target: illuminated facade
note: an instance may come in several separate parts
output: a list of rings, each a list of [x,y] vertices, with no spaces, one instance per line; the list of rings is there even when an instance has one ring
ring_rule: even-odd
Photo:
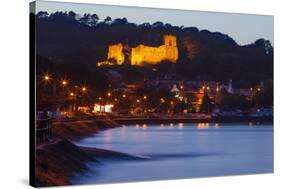
[[[178,58],[178,52],[177,41],[176,36],[170,35],[164,35],[163,38],[163,45],[157,47],[147,46],[146,46],[142,44],[138,45],[137,47],[131,48],[131,53],[130,51],[129,57],[131,65],[143,65],[144,63],[151,64],[157,64],[162,61],[166,60],[171,62],[176,63],[176,62]],[[123,51],[124,49],[123,45],[120,43],[114,45],[110,45],[108,49],[107,60],[102,62],[97,63],[98,66],[103,65],[111,65],[116,64],[120,65],[124,63],[125,61],[125,56]]]
[[[124,61],[124,55],[122,51],[123,49],[123,45],[120,43],[119,43],[115,45],[110,45],[109,48],[107,56],[107,59],[114,59],[118,65],[122,64]]]
[[[108,48],[107,59],[106,61],[99,62],[98,61],[97,66],[106,65],[113,65],[115,64],[119,65],[123,63],[124,63],[124,61],[125,57],[123,53],[123,45],[120,43],[112,45],[111,44]]]

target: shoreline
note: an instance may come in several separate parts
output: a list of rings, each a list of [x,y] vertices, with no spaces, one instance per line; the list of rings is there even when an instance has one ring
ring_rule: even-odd
[[[92,136],[99,132],[107,129],[120,127],[122,126],[121,124],[110,119],[99,120],[95,119],[90,119],[86,120],[73,120],[59,121],[53,122],[52,127],[52,132],[57,136],[61,138],[64,138],[71,141],[76,141],[80,139],[88,136]]]
[[[92,162],[97,163],[97,166],[100,165],[99,158],[110,158],[118,160],[148,160],[144,157],[140,157],[120,152],[96,148],[94,147],[83,147],[75,144],[72,142],[78,141],[83,138],[93,136],[99,132],[108,129],[122,127],[122,124],[126,123],[127,124],[132,122],[136,123],[140,122],[143,123],[147,122],[152,123],[183,122],[187,123],[204,122],[217,122],[213,120],[188,120],[175,119],[155,120],[147,119],[118,121],[109,119],[99,120],[87,120],[57,121],[52,124],[52,131],[55,135],[52,141],[36,146],[36,150],[35,183],[37,187],[72,185],[71,180],[75,175],[88,171],[87,163]],[[263,120],[258,120],[255,122],[268,122],[273,123],[273,121]],[[234,122],[226,119],[225,121],[216,121],[221,123]],[[244,124],[247,121],[242,120]],[[234,123],[238,123],[237,119]]]
[[[140,123],[186,123],[207,123],[205,122],[212,123],[247,123],[251,122],[256,123],[272,123],[274,122],[273,117],[252,118],[248,117],[242,118],[237,117],[234,117],[230,118],[217,118],[205,119],[185,118],[139,118],[116,119],[112,119],[115,121],[120,124]]]
[[[121,125],[111,120],[84,120],[81,121],[54,122],[52,125],[52,131],[54,135],[51,141],[36,146],[35,169],[35,183],[36,187],[59,186],[72,185],[71,180],[75,174],[82,173],[89,170],[87,166],[87,162],[94,162],[100,164],[96,157],[101,156],[105,156],[112,157],[116,155],[123,158],[131,158],[129,154],[125,154],[113,151],[106,150],[94,148],[87,148],[76,145],[70,141],[75,141],[80,139],[84,137],[91,136],[102,130],[104,130],[112,128],[121,127]]]

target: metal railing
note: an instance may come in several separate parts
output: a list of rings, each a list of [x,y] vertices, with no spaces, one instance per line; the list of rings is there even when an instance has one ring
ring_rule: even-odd
[[[49,142],[52,138],[53,137],[51,123],[51,118],[47,116],[44,118],[43,118],[40,116],[36,116],[36,144],[43,144],[41,143]]]

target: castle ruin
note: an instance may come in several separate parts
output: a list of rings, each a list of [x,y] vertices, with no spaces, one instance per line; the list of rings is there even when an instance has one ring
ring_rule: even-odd
[[[178,58],[178,52],[177,41],[176,36],[170,35],[164,35],[163,38],[163,45],[156,47],[150,46],[146,46],[142,44],[130,49],[130,52],[128,57],[131,65],[143,65],[144,63],[149,64],[157,64],[165,60],[175,63],[177,63],[176,62]],[[112,45],[111,44],[108,48],[107,60],[102,62],[98,62],[97,66],[106,65],[116,65],[114,64],[120,65],[124,63],[125,62],[124,45],[120,43]]]

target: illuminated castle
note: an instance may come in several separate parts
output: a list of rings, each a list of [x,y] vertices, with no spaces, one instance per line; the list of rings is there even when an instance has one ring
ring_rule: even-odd
[[[175,36],[171,35],[164,35],[163,38],[163,45],[157,47],[147,46],[141,44],[129,50],[120,43],[112,45],[110,45],[108,49],[107,60],[102,62],[98,62],[97,66],[106,65],[112,65],[116,64],[120,65],[124,63],[126,55],[130,61],[131,65],[143,65],[144,63],[151,64],[157,64],[162,61],[166,60],[171,62],[176,63],[178,56],[177,40]]]

